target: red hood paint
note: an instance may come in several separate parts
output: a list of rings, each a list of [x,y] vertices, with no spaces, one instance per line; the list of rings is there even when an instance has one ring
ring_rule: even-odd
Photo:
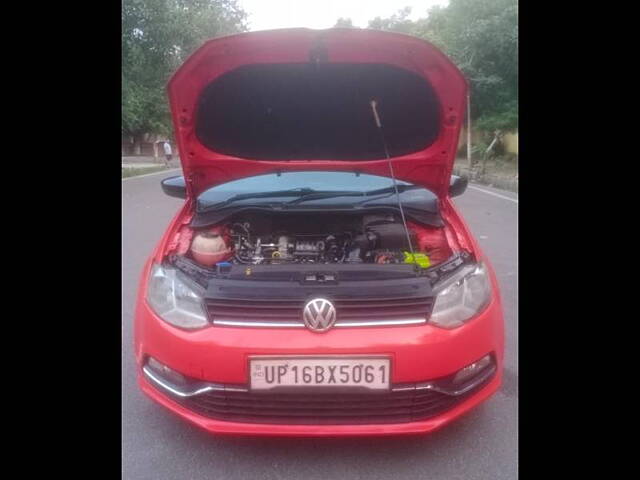
[[[332,160],[270,161],[239,158],[211,151],[199,142],[195,134],[195,109],[202,90],[212,81],[224,73],[246,64],[267,63],[308,63],[310,50],[321,42],[328,54],[328,63],[379,63],[393,65],[419,74],[431,84],[439,99],[441,128],[437,140],[424,150],[392,159],[396,178],[426,187],[442,198],[447,194],[466,102],[467,84],[462,74],[446,56],[430,43],[417,38],[400,34],[372,30],[352,29],[311,30],[307,29],[284,29],[240,34],[210,40],[190,56],[169,81],[168,91],[174,126],[189,197],[193,198],[212,186],[240,178],[276,171],[317,170],[350,171],[354,170],[389,177],[388,161],[383,159],[353,162]]]

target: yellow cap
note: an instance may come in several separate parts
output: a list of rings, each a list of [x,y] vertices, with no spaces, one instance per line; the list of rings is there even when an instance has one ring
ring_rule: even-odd
[[[423,268],[428,268],[430,265],[430,261],[429,257],[425,254],[421,253],[416,253],[412,256],[411,252],[403,252],[404,256],[404,263],[416,264]]]

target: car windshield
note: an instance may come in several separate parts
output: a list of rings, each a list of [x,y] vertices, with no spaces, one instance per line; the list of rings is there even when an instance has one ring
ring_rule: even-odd
[[[284,203],[292,204],[311,203],[331,204],[348,202],[355,203],[392,196],[395,192],[391,178],[379,176],[349,172],[308,171],[304,172],[287,172],[254,176],[229,182],[210,188],[198,196],[197,211],[204,211],[224,206],[233,203],[234,206],[245,205]],[[398,190],[402,193],[419,188],[423,193],[428,190],[397,179]]]

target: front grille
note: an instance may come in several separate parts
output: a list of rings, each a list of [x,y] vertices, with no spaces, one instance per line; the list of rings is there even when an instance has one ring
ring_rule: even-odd
[[[388,325],[417,324],[426,323],[433,304],[433,297],[379,298],[373,299],[369,298],[357,299],[330,299],[336,308],[337,316],[335,327],[346,327]],[[209,316],[212,322],[218,325],[241,326],[289,327],[304,327],[302,316],[305,300],[259,299],[217,299],[207,299],[206,303]]]
[[[248,391],[214,391],[176,400],[188,408],[206,417],[235,422],[279,424],[310,424],[315,425],[403,423],[428,419],[449,410],[473,393],[453,396],[430,390],[417,390],[411,386],[405,389],[396,388],[390,392],[383,393],[337,394],[278,394],[252,393]]]

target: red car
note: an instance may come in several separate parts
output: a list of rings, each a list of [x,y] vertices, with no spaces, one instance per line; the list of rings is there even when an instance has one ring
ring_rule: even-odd
[[[356,29],[309,30],[293,29],[242,34],[211,40],[194,53],[174,75],[167,86],[184,176],[167,178],[161,184],[166,193],[186,200],[143,269],[135,314],[135,350],[141,388],[148,396],[181,417],[210,432],[258,435],[322,436],[427,433],[449,423],[491,396],[500,387],[503,364],[503,316],[495,273],[450,199],[466,190],[466,180],[451,175],[465,109],[467,85],[459,70],[436,47],[419,39],[398,34]]]

